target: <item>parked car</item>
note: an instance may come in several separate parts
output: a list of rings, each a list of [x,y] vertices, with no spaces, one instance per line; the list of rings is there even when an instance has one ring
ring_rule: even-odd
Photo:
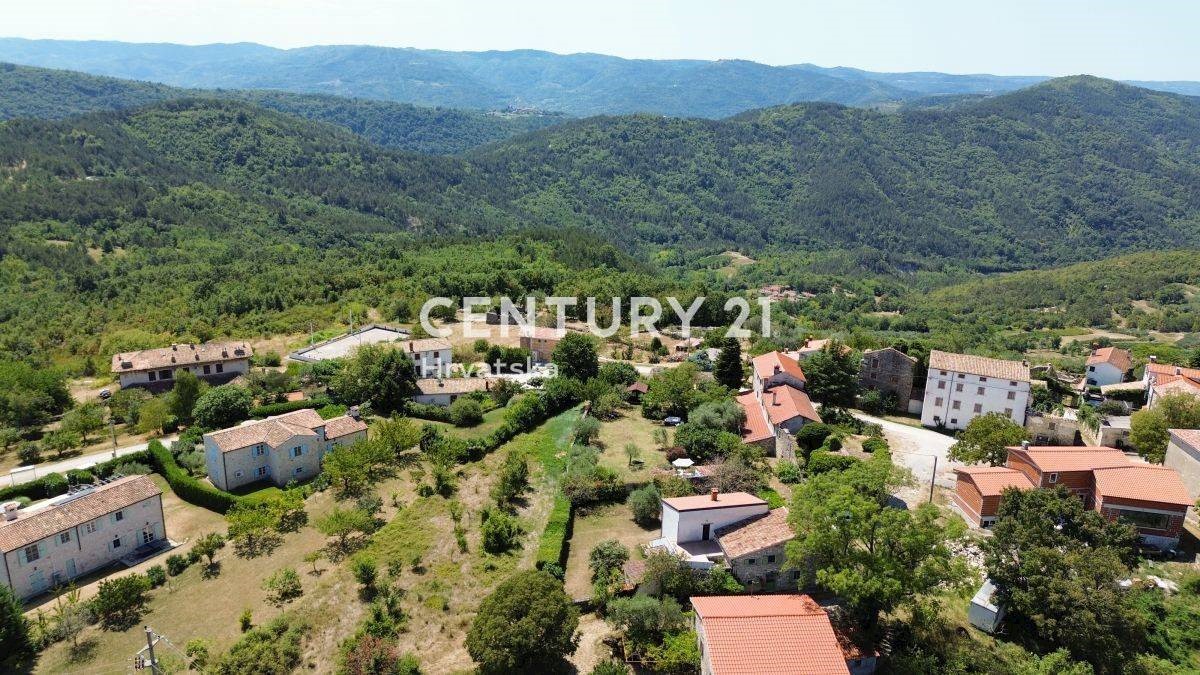
[[[683,420],[677,416],[671,416],[664,418],[663,423],[666,426],[677,426],[682,423]]]

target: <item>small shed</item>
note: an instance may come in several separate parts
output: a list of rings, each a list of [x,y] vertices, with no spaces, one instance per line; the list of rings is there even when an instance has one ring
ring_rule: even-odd
[[[986,579],[971,601],[968,613],[968,618],[971,624],[989,634],[994,633],[1003,619],[1005,610],[996,603],[995,598],[997,589],[990,579]]]
[[[629,385],[626,389],[627,398],[633,402],[640,402],[642,396],[648,392],[648,387],[646,383],[639,381]]]

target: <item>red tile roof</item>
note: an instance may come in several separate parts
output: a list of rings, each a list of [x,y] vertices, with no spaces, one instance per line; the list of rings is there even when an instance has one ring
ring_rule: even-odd
[[[689,511],[740,506],[760,505],[767,506],[766,501],[754,495],[743,492],[732,492],[728,493],[719,493],[716,500],[713,500],[711,494],[706,494],[662,499],[663,503],[678,511]]]
[[[1043,472],[1076,471],[1084,471],[1104,467],[1125,466],[1131,463],[1121,450],[1102,446],[1027,446],[1029,447],[1014,446],[1007,448],[1011,456],[1014,452],[1023,454],[1028,457],[1030,462]]]
[[[629,392],[634,392],[644,394],[648,392],[648,385],[644,382],[637,381],[631,384],[625,390]]]
[[[1106,347],[1094,350],[1087,360],[1086,365],[1095,365],[1106,363],[1112,365],[1122,372],[1130,370],[1132,366],[1132,362],[1131,353],[1127,350],[1115,347]]]
[[[1004,489],[1012,487],[1020,489],[1029,489],[1033,487],[1032,482],[1020,471],[1006,467],[975,466],[977,467],[965,467],[956,470],[959,480],[967,479],[978,488],[982,496],[1000,496]]]
[[[795,534],[788,522],[788,508],[783,507],[772,510],[768,513],[717,529],[716,533],[718,541],[727,558],[734,558],[782,544],[794,538]]]
[[[464,394],[473,392],[489,390],[491,382],[488,378],[472,377],[460,377],[456,378],[426,378],[418,379],[416,383],[418,391],[421,395]]]
[[[1168,467],[1146,464],[1134,464],[1124,467],[1097,468],[1093,471],[1097,494],[1104,498],[1116,498],[1176,505],[1186,507],[1192,505],[1194,501],[1189,495],[1177,471]]]
[[[1171,429],[1169,432],[1173,438],[1183,442],[1190,446],[1195,450],[1200,451],[1200,429]]]
[[[756,394],[751,391],[738,396],[737,401],[745,412],[746,420],[742,435],[744,443],[751,443],[774,438],[764,410],[759,404]]]
[[[1146,372],[1158,376],[1170,375],[1174,376],[1179,375],[1192,379],[1200,380],[1200,368],[1191,368],[1161,363],[1151,362],[1146,364]]]
[[[997,359],[979,356],[944,352],[936,350],[931,350],[929,360],[929,369],[952,371],[1021,382],[1027,382],[1031,379],[1028,365],[1023,362]]]
[[[26,546],[63,531],[163,493],[148,475],[135,475],[121,478],[97,487],[66,502],[41,508],[29,513],[19,510],[17,519],[13,521],[0,520],[0,552],[8,552]]]
[[[1155,384],[1153,388],[1156,396],[1162,396],[1177,393],[1181,393],[1194,395],[1200,395],[1200,379],[1194,379],[1183,376],[1165,375],[1156,376]]]
[[[766,390],[761,393],[763,405],[772,423],[777,426],[797,417],[802,417],[811,421],[818,422],[822,421],[807,394],[787,384],[776,386]]]
[[[778,351],[772,351],[756,357],[752,360],[754,371],[759,379],[765,380],[780,372],[786,373],[798,379],[802,382],[807,381],[798,361]]]
[[[296,435],[315,435],[317,428],[326,427],[326,439],[333,439],[358,431],[366,431],[367,425],[360,420],[356,420],[348,415],[328,420],[323,420],[316,411],[311,409],[303,409],[214,432],[204,435],[214,442],[218,450],[224,453],[262,443],[275,447]]]
[[[111,371],[115,373],[132,372],[154,369],[176,368],[250,358],[254,353],[247,342],[215,342],[202,344],[176,344],[169,347],[114,354],[111,361]]]
[[[692,597],[691,602],[702,625],[708,658],[716,675],[846,675],[849,671],[837,637],[825,611],[806,595]]]

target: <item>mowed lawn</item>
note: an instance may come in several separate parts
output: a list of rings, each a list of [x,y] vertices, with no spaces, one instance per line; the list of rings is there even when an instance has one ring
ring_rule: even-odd
[[[576,599],[587,598],[593,593],[588,562],[591,550],[602,541],[616,540],[630,548],[632,558],[641,557],[640,548],[659,536],[660,529],[657,523],[644,528],[633,521],[631,509],[624,502],[599,506],[576,514],[567,563],[565,586],[569,596]]]
[[[598,445],[601,450],[600,463],[619,472],[626,484],[638,484],[650,482],[653,468],[668,466],[665,453],[654,440],[655,429],[663,428],[660,422],[645,419],[636,406],[621,409],[619,418],[602,423]],[[641,467],[630,466],[625,448],[630,442],[640,449]],[[668,432],[673,439],[673,430],[668,428]]]
[[[478,462],[457,469],[457,492],[450,497],[417,497],[417,486],[430,482],[430,466],[416,462],[398,469],[394,476],[374,486],[384,503],[384,525],[363,549],[378,559],[382,575],[393,560],[394,583],[405,591],[406,630],[399,638],[398,649],[419,656],[425,673],[467,671],[475,667],[465,649],[465,635],[480,601],[515,570],[532,567],[538,539],[545,524],[556,485],[543,468],[543,457],[552,463],[565,455],[578,411],[572,410],[555,417],[533,432],[520,436]],[[238,558],[229,545],[219,553],[220,574],[205,580],[198,564],[151,593],[146,612],[139,624],[123,632],[105,631],[96,626],[86,629],[80,639],[86,646],[82,657],[73,659],[67,644],[59,643],[46,650],[32,666],[36,673],[129,673],[133,654],[145,643],[142,625],[148,625],[181,648],[194,637],[209,640],[212,655],[224,653],[241,635],[238,619],[243,610],[251,609],[254,625],[262,625],[287,610],[309,621],[301,670],[324,673],[335,671],[339,644],[357,630],[367,608],[345,561],[320,560],[315,575],[304,557],[328,544],[313,524],[340,504],[332,490],[310,496],[306,506],[310,524],[293,533],[284,534],[281,545],[268,555],[250,559]],[[500,555],[485,554],[480,544],[481,513],[490,503],[490,490],[503,458],[512,450],[529,456],[533,486],[516,513],[526,532],[521,547]],[[226,531],[223,516],[180,501],[168,489],[163,496],[169,537],[189,542],[173,552],[185,553],[198,536],[210,531]],[[263,580],[286,566],[300,571],[304,596],[280,609],[267,603]],[[458,550],[450,501],[461,503],[468,551]],[[166,561],[161,555],[136,570]],[[94,594],[94,582],[84,592]]]
[[[430,424],[452,435],[456,435],[465,439],[469,440],[489,435],[503,423],[505,408],[499,407],[484,414],[482,422],[474,427],[458,427],[450,423],[413,418],[418,424]]]

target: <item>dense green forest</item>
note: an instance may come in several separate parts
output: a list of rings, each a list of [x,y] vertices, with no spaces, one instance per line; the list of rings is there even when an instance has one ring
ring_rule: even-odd
[[[945,111],[881,113],[824,105],[780,107],[720,122],[636,117],[576,121],[459,157],[431,157],[382,148],[345,129],[239,102],[185,99],[61,120],[12,120],[0,126],[0,355],[17,360],[52,355],[80,370],[101,367],[106,354],[157,336],[195,337],[294,332],[333,321],[348,306],[377,309],[387,319],[406,318],[427,295],[548,293],[603,296],[669,292],[721,296],[782,282],[813,295],[784,307],[799,320],[786,339],[811,329],[927,339],[951,348],[1011,349],[1000,337],[1006,328],[1112,323],[1112,308],[1143,329],[1194,330],[1194,253],[1156,253],[1119,262],[974,280],[983,273],[1200,245],[1197,101],[1087,78],[1072,78]],[[757,261],[730,274],[723,250],[749,252]],[[1134,300],[1151,302],[1150,311],[1133,311]]]
[[[198,97],[240,101],[343,127],[379,145],[426,154],[451,154],[562,122],[564,116],[544,113],[511,113],[415,106],[387,101],[345,98],[327,95],[250,90],[190,90],[152,83],[89,75],[70,71],[37,68],[0,63],[0,120],[18,118],[59,119],[90,112],[129,109],[169,100]]]

